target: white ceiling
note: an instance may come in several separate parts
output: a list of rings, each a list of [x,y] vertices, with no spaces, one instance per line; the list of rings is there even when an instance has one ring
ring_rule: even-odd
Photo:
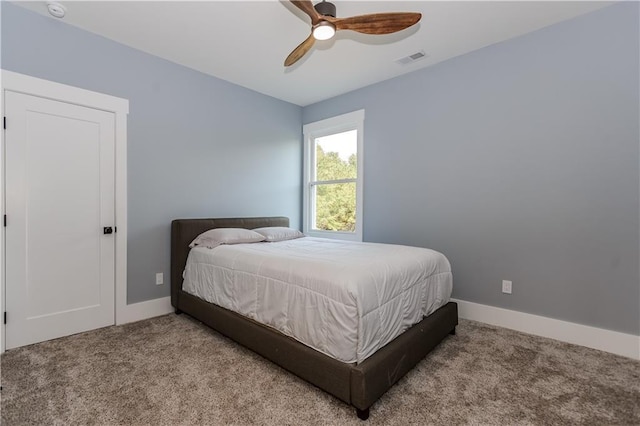
[[[68,10],[64,22],[196,70],[298,105],[305,106],[362,87],[422,68],[477,49],[515,37],[605,6],[613,2],[575,1],[513,1],[335,1],[338,17],[390,11],[422,12],[423,18],[418,25],[396,34],[377,36],[341,31],[332,41],[318,42],[309,54],[292,67],[284,69],[283,62],[286,56],[310,34],[309,18],[285,0],[237,1],[62,1]],[[428,56],[409,65],[398,65],[395,60],[421,50]],[[23,7],[48,16],[45,1],[18,2]]]

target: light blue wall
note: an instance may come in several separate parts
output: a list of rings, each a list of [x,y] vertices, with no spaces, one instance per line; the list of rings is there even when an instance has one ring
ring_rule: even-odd
[[[639,224],[639,3],[628,1],[425,69],[303,108],[304,124],[358,109],[366,109],[365,138],[364,238],[368,241],[400,243],[436,248],[450,257],[454,274],[454,298],[640,335]],[[513,280],[513,295],[501,294],[501,279]]]
[[[2,1],[2,65],[5,69],[128,99],[130,103],[128,132],[128,304],[169,295],[170,222],[173,218],[280,215],[288,216],[296,227],[300,226],[301,198],[301,108],[197,72],[10,4]],[[165,272],[165,285],[155,286],[155,272]]]

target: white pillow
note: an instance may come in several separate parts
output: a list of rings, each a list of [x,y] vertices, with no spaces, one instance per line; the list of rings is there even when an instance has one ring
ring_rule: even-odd
[[[304,234],[298,230],[286,227],[264,227],[252,230],[264,236],[264,241],[271,242],[275,242],[289,240],[304,237]]]
[[[201,234],[192,241],[189,247],[201,246],[210,248],[214,248],[220,245],[227,244],[253,243],[266,240],[264,236],[254,231],[242,228],[216,228],[207,231]]]

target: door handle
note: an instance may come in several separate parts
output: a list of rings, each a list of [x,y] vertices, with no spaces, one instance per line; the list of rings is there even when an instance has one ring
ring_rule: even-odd
[[[106,236],[108,234],[112,234],[113,232],[113,228],[111,227],[105,227],[103,228],[103,232]]]

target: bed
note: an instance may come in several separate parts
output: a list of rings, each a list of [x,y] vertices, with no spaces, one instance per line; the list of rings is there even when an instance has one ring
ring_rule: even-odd
[[[449,334],[454,334],[458,320],[456,303],[446,303],[372,354],[367,353],[357,359],[345,358],[348,362],[344,362],[302,343],[286,334],[233,311],[209,302],[183,289],[183,275],[190,250],[189,244],[201,233],[213,228],[242,228],[251,229],[263,227],[288,226],[289,222],[287,217],[264,217],[256,218],[200,219],[180,219],[172,221],[171,254],[171,301],[177,313],[186,313],[214,329],[356,408],[357,416],[363,420],[368,417],[370,406]]]

